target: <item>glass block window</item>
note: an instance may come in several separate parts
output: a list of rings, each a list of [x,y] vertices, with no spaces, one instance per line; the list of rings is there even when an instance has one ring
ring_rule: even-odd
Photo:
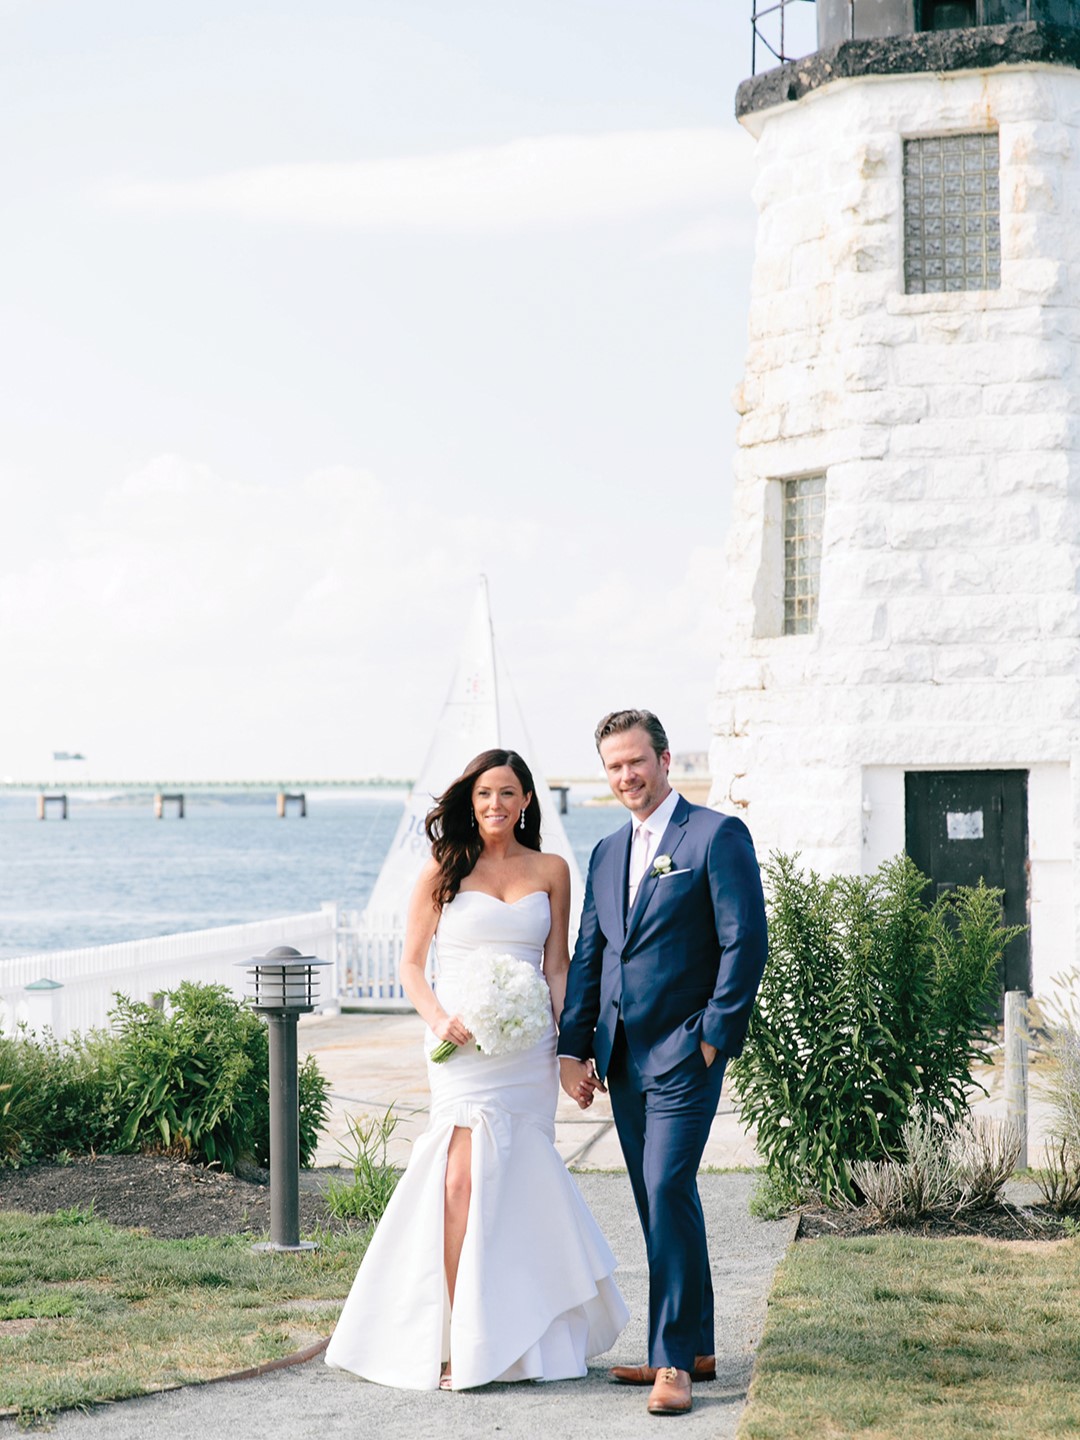
[[[825,505],[825,476],[818,475],[783,481],[784,583],[784,634],[809,634],[816,627]]]
[[[908,139],[904,143],[904,234],[905,288],[908,294],[1000,288],[999,136],[994,132]]]

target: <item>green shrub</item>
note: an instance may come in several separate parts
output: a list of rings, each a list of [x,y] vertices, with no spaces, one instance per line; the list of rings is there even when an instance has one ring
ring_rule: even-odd
[[[110,1148],[119,1126],[110,1100],[114,1047],[111,1037],[99,1031],[60,1042],[50,1035],[38,1042],[23,1031],[12,1037],[0,1037],[0,1163],[17,1165],[63,1154]]]
[[[991,1000],[1004,947],[1017,931],[1000,924],[1000,892],[982,885],[950,891],[928,907],[921,901],[928,882],[907,857],[897,857],[868,877],[823,877],[797,869],[797,857],[774,855],[765,868],[769,906],[770,954],[742,1055],[732,1066],[742,1121],[756,1128],[758,1148],[776,1184],[794,1194],[809,1186],[827,1200],[859,1198],[850,1167],[858,1161],[883,1160],[900,1152],[902,1129],[917,1105],[951,1126],[965,1115],[972,1062],[984,1056]]]
[[[185,983],[165,996],[164,1010],[117,995],[112,1032],[95,1031],[60,1043],[50,1035],[39,1041],[24,1033],[0,1039],[0,1164],[19,1164],[94,1151],[163,1149],[232,1170],[243,1161],[263,1166],[269,1162],[269,1061],[267,1029],[260,1017],[221,987]],[[313,1057],[307,1057],[298,1074],[301,1164],[310,1165],[329,1109],[327,1082]]]
[[[124,1149],[164,1148],[232,1171],[243,1162],[267,1165],[269,1157],[269,1061],[267,1029],[260,1017],[222,986],[184,983],[166,995],[162,1010],[118,995],[113,1016],[118,1031],[114,1102],[124,1121],[117,1142]],[[299,1073],[301,1164],[310,1164],[327,1110],[327,1085],[312,1056],[307,1059]]]
[[[33,1044],[41,1056],[40,1089],[43,1150],[52,1155],[107,1150],[113,1147],[120,1127],[120,1118],[113,1105],[115,1067],[117,1062],[117,1049],[114,1037],[106,1031],[94,1030],[85,1036],[77,1034],[62,1042],[49,1035]]]
[[[22,1150],[25,1125],[24,1117],[26,1105],[25,1091],[17,1078],[11,1078],[13,1073],[4,1063],[7,1057],[4,1053],[4,1048],[0,1046],[0,1076],[7,1077],[0,1080],[0,1162],[12,1163],[18,1159]]]
[[[7,1037],[0,1037],[0,1163],[15,1164],[24,1156],[30,1136],[33,1116],[32,1092],[27,1085],[21,1066],[18,1042]]]
[[[329,1095],[329,1084],[319,1067],[314,1056],[309,1056],[300,1064],[298,1076],[300,1164],[306,1168],[314,1164],[319,1134],[324,1128],[330,1112]],[[269,1109],[267,1104],[266,1114],[268,1123]],[[269,1154],[269,1140],[265,1153]]]
[[[804,1197],[802,1190],[794,1187],[775,1172],[766,1168],[760,1171],[748,1202],[749,1214],[758,1220],[773,1221],[779,1219],[799,1205]]]
[[[362,1120],[348,1116],[347,1123],[351,1148],[342,1147],[342,1155],[354,1173],[351,1182],[331,1177],[327,1193],[328,1208],[335,1218],[356,1219],[373,1226],[379,1223],[397,1184],[399,1172],[387,1162],[388,1143],[399,1121],[390,1107],[381,1118],[370,1117]]]
[[[309,1168],[314,1162],[319,1136],[325,1125],[329,1112],[329,1085],[314,1056],[308,1056],[298,1067],[299,1138],[300,1164]],[[270,1128],[268,1069],[267,1078],[262,1090],[262,1097],[256,1115],[253,1153],[256,1164],[265,1167],[269,1162]]]

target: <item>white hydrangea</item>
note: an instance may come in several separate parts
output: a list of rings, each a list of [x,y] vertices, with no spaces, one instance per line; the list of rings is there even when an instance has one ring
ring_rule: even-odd
[[[490,1056],[528,1049],[545,1035],[551,1022],[551,1002],[549,989],[543,977],[533,965],[512,955],[480,951],[464,976],[459,998],[458,1013],[472,1032],[480,1050]]]

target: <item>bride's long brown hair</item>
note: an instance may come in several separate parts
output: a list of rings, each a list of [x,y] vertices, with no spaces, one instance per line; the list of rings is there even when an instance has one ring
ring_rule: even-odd
[[[525,812],[525,828],[515,827],[514,836],[522,846],[537,851],[541,848],[541,812],[531,772],[521,756],[512,750],[492,749],[479,753],[468,765],[462,774],[450,784],[426,817],[425,829],[440,871],[432,894],[435,904],[441,907],[451,902],[458,892],[462,881],[473,870],[483,848],[472,805],[473,789],[478,778],[488,770],[505,766],[511,768],[530,799]]]

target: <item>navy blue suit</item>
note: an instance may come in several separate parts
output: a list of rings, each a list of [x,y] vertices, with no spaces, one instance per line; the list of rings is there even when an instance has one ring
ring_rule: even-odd
[[[717,1105],[725,1062],[740,1053],[766,958],[766,923],[759,869],[749,831],[741,821],[679,798],[656,855],[671,857],[671,874],[645,876],[627,914],[627,878],[633,821],[596,845],[590,863],[582,920],[570,970],[558,1046],[559,1054],[594,1060],[597,1073],[605,1077],[645,1237],[650,1269],[650,1365],[691,1369],[694,1356],[714,1354],[711,1277],[696,1175]],[[717,1059],[707,1067],[700,1048],[702,1039],[717,1049]]]

